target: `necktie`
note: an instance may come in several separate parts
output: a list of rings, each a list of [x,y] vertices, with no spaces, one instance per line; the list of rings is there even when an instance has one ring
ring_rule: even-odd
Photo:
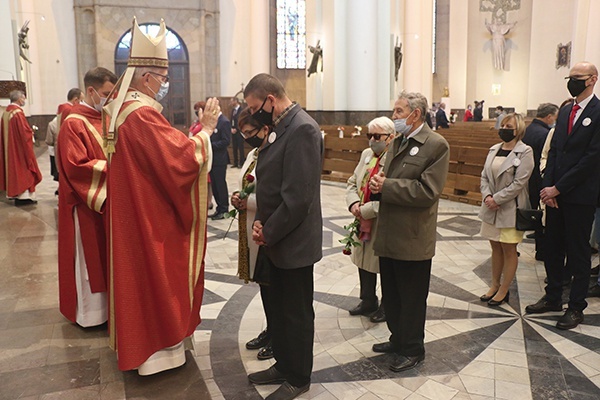
[[[575,104],[572,108],[571,112],[569,116],[568,135],[570,135],[571,134],[574,123],[574,120],[577,112],[581,107],[577,104]]]
[[[400,146],[403,146],[408,140],[408,138],[407,137],[403,135]]]

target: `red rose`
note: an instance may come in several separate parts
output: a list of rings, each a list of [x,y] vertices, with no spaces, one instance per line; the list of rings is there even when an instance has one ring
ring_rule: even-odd
[[[351,255],[352,251],[351,253],[351,249],[346,248],[343,250],[343,254],[346,255]]]
[[[247,182],[251,183],[254,182],[255,178],[253,175],[249,174],[245,176],[247,177],[246,178]]]

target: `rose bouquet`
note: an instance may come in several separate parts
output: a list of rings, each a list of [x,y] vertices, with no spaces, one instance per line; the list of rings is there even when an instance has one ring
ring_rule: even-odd
[[[250,174],[247,174],[244,179],[244,183],[248,183],[243,185],[241,191],[240,189],[239,196],[240,200],[247,199],[255,190],[256,185],[254,176]],[[227,218],[233,218],[223,238],[224,239],[230,230],[232,225],[235,218],[238,214],[238,209],[235,208],[224,215]]]

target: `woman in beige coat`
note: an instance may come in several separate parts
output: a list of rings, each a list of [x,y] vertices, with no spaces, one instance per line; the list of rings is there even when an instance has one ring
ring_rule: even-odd
[[[349,210],[360,222],[360,235],[359,240],[361,245],[352,249],[351,260],[359,268],[360,294],[361,302],[353,309],[348,312],[352,315],[369,315],[372,322],[385,322],[385,313],[382,301],[379,307],[376,292],[377,275],[379,271],[379,259],[374,253],[373,248],[379,208],[379,202],[376,195],[371,194],[368,185],[371,176],[383,170],[388,147],[395,135],[394,124],[392,120],[386,117],[380,117],[372,120],[368,125],[368,131],[369,147],[362,152],[360,160],[352,176],[348,179],[346,193],[346,202]]]
[[[498,133],[503,142],[491,147],[482,172],[481,183],[481,190],[483,202],[478,216],[482,221],[481,236],[489,240],[492,248],[492,283],[487,293],[480,297],[480,301],[487,301],[489,306],[498,306],[509,300],[509,287],[516,273],[518,263],[517,246],[522,240],[524,232],[516,230],[516,207],[529,208],[528,182],[533,170],[534,162],[532,149],[521,141],[525,131],[525,124],[523,115],[513,113],[508,115],[501,121],[501,127]]]

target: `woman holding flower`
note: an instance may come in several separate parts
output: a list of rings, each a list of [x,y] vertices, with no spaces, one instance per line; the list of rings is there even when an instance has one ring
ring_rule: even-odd
[[[378,198],[371,193],[368,184],[372,176],[383,170],[386,155],[389,144],[393,141],[395,133],[394,124],[392,120],[386,117],[379,117],[369,122],[367,137],[369,141],[369,148],[363,151],[359,162],[352,176],[348,179],[346,193],[346,201],[349,211],[356,217],[355,222],[350,226],[358,226],[358,245],[351,249],[351,261],[358,266],[360,286],[360,302],[357,307],[349,311],[351,315],[369,315],[372,322],[385,322],[385,314],[382,302],[378,308],[378,299],[376,293],[377,273],[379,273],[379,259],[375,255],[373,250],[379,206]],[[346,245],[345,254],[349,251],[351,246]]]
[[[269,127],[258,123],[251,115],[247,108],[240,112],[238,123],[239,130],[243,138],[253,149],[248,154],[242,167],[238,182],[240,190],[233,193],[231,197],[231,203],[236,209],[230,212],[230,216],[238,215],[239,228],[238,257],[238,276],[246,282],[251,281],[259,283],[262,302],[267,320],[267,328],[255,338],[246,343],[246,348],[250,350],[261,349],[256,357],[261,360],[273,358],[273,353],[271,345],[271,338],[268,330],[269,320],[269,314],[266,307],[268,292],[268,276],[264,276],[264,271],[256,270],[256,263],[259,247],[252,239],[252,226],[256,215],[257,207],[255,192],[256,182],[255,168],[260,150],[264,145],[269,132]]]

